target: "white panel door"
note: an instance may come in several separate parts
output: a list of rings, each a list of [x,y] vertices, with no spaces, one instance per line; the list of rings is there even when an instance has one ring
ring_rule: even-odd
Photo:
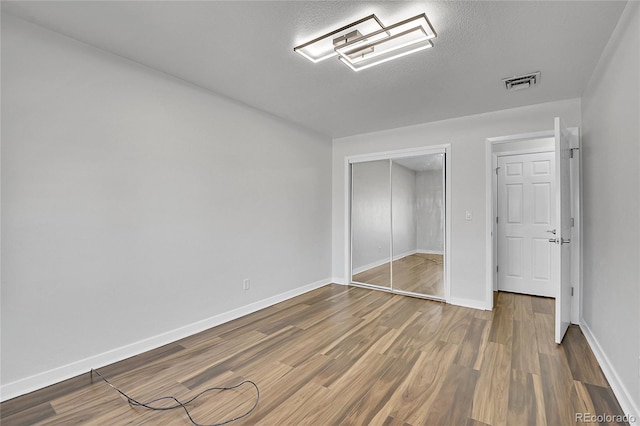
[[[552,255],[553,244],[549,244],[549,238],[554,236],[556,226],[555,167],[555,154],[551,152],[502,156],[498,158],[498,290],[550,297],[556,297],[556,285],[558,277],[558,263]]]
[[[555,118],[554,128],[555,132],[555,139],[556,175],[558,180],[555,193],[556,204],[554,213],[558,226],[558,231],[551,245],[553,249],[552,256],[559,265],[559,281],[555,305],[556,309],[555,316],[555,341],[560,344],[570,323],[571,311],[571,248],[570,240],[571,236],[571,173],[570,169],[571,141],[569,133],[562,125],[560,118]]]

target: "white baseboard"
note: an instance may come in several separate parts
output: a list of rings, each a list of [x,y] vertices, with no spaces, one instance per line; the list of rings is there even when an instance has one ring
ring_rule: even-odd
[[[412,250],[405,252],[394,255],[393,259],[394,261],[399,260],[406,257],[417,253],[419,251],[415,250]]]
[[[605,352],[583,318],[580,322],[580,327],[605,376],[622,409],[623,414],[634,417],[637,423],[640,423],[640,410],[638,406],[633,400],[632,395],[622,382],[615,368],[608,358]]]
[[[365,271],[388,263],[388,257],[380,260],[364,265],[353,270],[353,275],[358,274]],[[434,252],[423,252],[416,250],[411,250],[406,252],[400,253],[393,256],[393,260],[395,261],[414,254],[418,253],[435,254],[439,254]]]
[[[419,249],[418,248],[417,253],[422,254],[429,254],[444,255],[444,251],[440,250],[429,250]]]
[[[348,283],[346,279],[339,277],[335,277],[331,278],[331,283],[342,285],[348,285]]]
[[[99,368],[145,352],[176,341],[265,308],[329,284],[333,281],[328,278],[234,309],[217,315],[152,337],[74,362],[13,382],[0,386],[0,401],[4,401],[48,386],[88,372],[93,368]]]
[[[385,264],[389,262],[388,258],[383,258],[385,259],[378,260],[364,265],[353,270],[352,275],[355,275],[365,271]]]
[[[476,309],[483,310],[491,310],[486,301],[482,300],[469,299],[452,297],[448,303],[458,306]]]

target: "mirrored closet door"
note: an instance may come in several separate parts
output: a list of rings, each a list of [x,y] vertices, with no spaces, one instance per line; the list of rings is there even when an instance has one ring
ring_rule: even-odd
[[[351,218],[352,271],[352,282],[391,288],[391,266],[390,262],[391,250],[391,203],[390,162],[385,160],[352,164],[352,187]]]
[[[444,257],[445,249],[445,153],[435,153],[417,156],[353,163],[351,167],[351,229],[352,283],[414,296],[443,299],[445,295]]]
[[[444,299],[444,200],[444,154],[431,154],[423,156],[392,160],[392,248],[393,252],[392,275],[393,290]]]

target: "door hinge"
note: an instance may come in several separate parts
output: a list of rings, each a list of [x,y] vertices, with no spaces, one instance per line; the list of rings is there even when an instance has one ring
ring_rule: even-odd
[[[573,217],[571,218],[570,219],[570,226],[573,227],[575,226],[575,221]]]
[[[500,168],[501,167],[496,167],[495,172],[497,176]]]
[[[571,287],[571,296],[574,296],[574,287]]]
[[[578,148],[570,148],[570,158],[574,158],[574,151],[580,149]]]
[[[496,266],[496,272],[500,271],[499,270],[499,266],[497,264]]]
[[[496,223],[499,223],[499,219],[496,215]]]

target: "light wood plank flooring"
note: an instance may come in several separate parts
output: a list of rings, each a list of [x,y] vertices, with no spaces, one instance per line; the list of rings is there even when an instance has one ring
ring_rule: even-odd
[[[233,424],[296,425],[369,425],[574,425],[574,413],[623,414],[579,328],[571,326],[561,347],[553,343],[553,300],[500,292],[494,312],[481,311],[360,288],[330,285],[149,352],[100,369],[112,382],[141,401],[172,393],[185,400],[207,387],[234,384],[245,378],[257,382],[262,396],[256,410],[247,418]],[[186,425],[190,423],[182,410],[151,412],[131,406],[109,386],[88,373],[1,404],[2,425],[39,424],[143,424]],[[205,424],[224,421],[245,411],[253,402],[254,392],[249,388],[207,395],[192,406],[195,420]]]
[[[444,298],[444,281],[443,274],[444,268],[443,259],[443,255],[416,253],[397,260],[393,261],[393,270],[391,273],[390,262],[359,273],[353,276],[353,281],[361,283],[378,285],[389,287],[391,282],[390,278],[393,274],[393,288],[395,289]]]

